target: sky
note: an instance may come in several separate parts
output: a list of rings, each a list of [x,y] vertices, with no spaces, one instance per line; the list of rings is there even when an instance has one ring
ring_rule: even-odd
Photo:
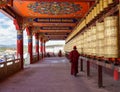
[[[1,13],[0,14],[0,45],[16,45],[17,32],[12,20],[10,19],[6,16]],[[57,40],[55,41],[49,41],[45,44],[47,45],[51,45],[54,44],[54,45],[59,44],[63,44],[66,42],[62,40]],[[28,39],[27,36],[25,29],[23,33],[24,35],[23,34],[24,38],[24,45],[27,45],[28,44],[27,39]],[[35,40],[33,36],[33,45],[35,45]]]

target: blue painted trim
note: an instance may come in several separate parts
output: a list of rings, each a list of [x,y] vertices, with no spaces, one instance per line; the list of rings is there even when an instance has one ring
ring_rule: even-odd
[[[23,35],[19,34],[17,36],[17,40],[19,40],[23,39]]]
[[[28,43],[32,42],[32,39],[28,39]]]

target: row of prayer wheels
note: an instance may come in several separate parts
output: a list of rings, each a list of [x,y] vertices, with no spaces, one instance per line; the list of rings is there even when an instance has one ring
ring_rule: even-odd
[[[68,41],[75,35],[80,31],[89,23],[97,16],[103,12],[104,10],[105,12],[105,9],[109,7],[113,4],[115,4],[113,3],[117,1],[115,0],[98,0],[96,3],[90,10],[84,18],[85,19],[82,19],[79,25],[79,26],[76,27],[72,34],[71,33],[67,39],[66,38],[66,43]]]
[[[89,12],[86,17],[86,24],[87,24],[92,20],[103,11],[105,10],[103,9],[107,9],[105,8],[109,7],[109,5],[113,4],[114,0],[98,0],[98,1],[94,7],[92,7],[92,8]]]
[[[65,45],[65,51],[69,52],[71,51],[73,46],[76,45],[78,49],[79,52],[87,55],[91,55],[100,57],[111,58],[118,58],[119,54],[118,56],[118,27],[117,29],[118,21],[118,17],[116,16],[109,16],[104,18],[104,22],[96,22],[96,26],[92,26],[87,29],[81,34],[80,34],[75,37],[69,42]]]

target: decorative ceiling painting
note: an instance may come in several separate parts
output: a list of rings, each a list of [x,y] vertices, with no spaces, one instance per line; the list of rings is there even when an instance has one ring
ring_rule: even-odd
[[[85,2],[66,2],[68,1],[64,2],[46,2],[40,1],[42,2],[38,1],[23,1],[15,0],[13,6],[13,10],[19,14],[21,16],[34,18],[38,17],[36,18],[79,18],[83,17],[90,7],[89,8],[89,3]]]
[[[37,13],[43,14],[58,15],[69,14],[74,13],[81,10],[82,7],[78,4],[76,4],[68,2],[34,2],[36,3],[32,3],[28,5],[28,8],[34,12]]]
[[[66,39],[66,38],[74,29],[79,22],[85,15],[95,2],[97,0],[9,0],[7,1],[12,1],[10,2],[12,3],[7,5],[9,6],[5,7],[6,9],[3,8],[3,10],[7,11],[8,13],[9,14],[15,18],[19,24],[25,24],[22,26],[26,26],[34,33],[32,34],[37,33],[44,35],[44,37],[48,38],[48,40],[55,40],[57,39],[62,40]],[[0,3],[4,1],[6,1],[6,0],[2,0],[1,2]]]

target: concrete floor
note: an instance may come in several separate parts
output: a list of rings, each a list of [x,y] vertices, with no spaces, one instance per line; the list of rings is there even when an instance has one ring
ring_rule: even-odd
[[[79,72],[79,76],[75,77],[70,75],[70,64],[66,58],[62,57],[49,57],[51,58],[46,58],[39,62],[31,65],[26,66],[24,70],[10,77],[1,83],[0,84],[0,92],[118,92],[120,91],[115,91],[110,89],[110,90],[106,88],[98,88],[97,85],[96,79],[94,82],[94,78],[87,78],[85,72]]]

